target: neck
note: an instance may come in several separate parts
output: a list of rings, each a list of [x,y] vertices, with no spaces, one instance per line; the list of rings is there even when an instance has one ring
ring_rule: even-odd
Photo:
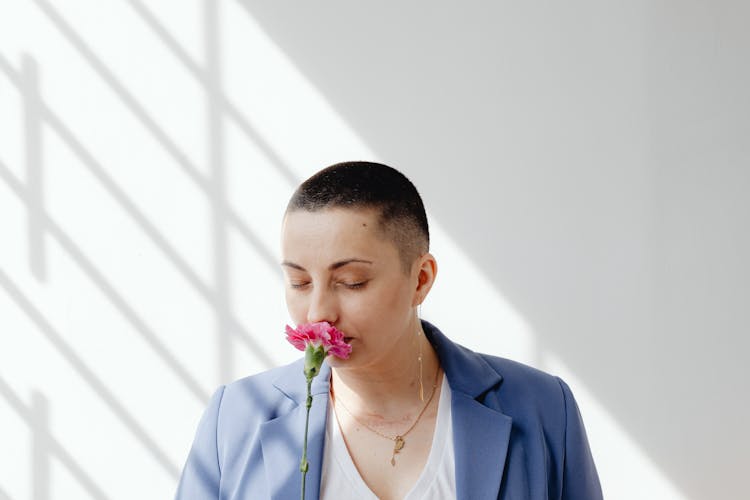
[[[383,362],[375,366],[369,366],[365,369],[358,369],[342,367],[333,368],[331,378],[332,389],[337,397],[343,399],[348,407],[359,411],[374,412],[385,417],[391,414],[402,415],[404,408],[419,407],[425,403],[420,399],[420,367],[419,358],[421,352],[421,376],[424,400],[428,399],[436,381],[436,374],[439,369],[439,361],[436,354],[419,325],[419,331],[407,345],[399,346],[383,358]]]

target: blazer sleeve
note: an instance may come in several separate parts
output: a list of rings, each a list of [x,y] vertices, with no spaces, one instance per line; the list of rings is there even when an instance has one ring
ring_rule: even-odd
[[[219,412],[224,391],[223,385],[213,395],[199,423],[194,440],[181,476],[176,495],[174,500],[219,500],[221,471],[218,457],[217,438],[217,424]]]
[[[568,385],[559,379],[564,398],[566,419],[565,426],[565,451],[563,461],[562,488],[561,500],[602,500],[603,497],[601,487],[578,406]]]

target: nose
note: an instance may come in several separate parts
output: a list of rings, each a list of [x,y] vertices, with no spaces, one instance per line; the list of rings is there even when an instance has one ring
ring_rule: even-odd
[[[310,300],[307,311],[307,321],[311,323],[325,321],[333,325],[335,324],[338,318],[338,308],[335,294],[324,287],[317,287],[310,295]]]

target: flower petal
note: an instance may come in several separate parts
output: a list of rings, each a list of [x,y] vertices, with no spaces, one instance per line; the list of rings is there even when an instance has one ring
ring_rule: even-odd
[[[347,359],[351,352],[351,346],[344,341],[344,334],[339,330],[327,322],[315,322],[298,325],[296,329],[286,325],[287,340],[297,349],[304,351],[307,345],[311,345],[317,348],[323,346],[325,354],[330,354],[343,359]]]

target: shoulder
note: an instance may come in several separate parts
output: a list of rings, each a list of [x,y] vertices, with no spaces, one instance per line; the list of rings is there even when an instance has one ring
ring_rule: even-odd
[[[513,418],[517,422],[536,422],[544,427],[564,425],[566,408],[566,398],[569,394],[567,387],[559,378],[536,368],[506,358],[476,352],[452,341],[433,325],[424,321],[425,330],[437,351],[449,378],[452,390],[455,386],[459,391],[479,399],[486,405],[500,411]]]
[[[556,396],[562,397],[563,381],[558,377],[536,368],[510,359],[482,353],[477,353],[480,358],[502,377],[501,387],[504,392],[510,394],[522,393],[529,395],[536,395],[543,398]]]
[[[493,389],[499,400],[503,411],[511,415],[533,417],[543,420],[547,424],[564,422],[566,409],[573,395],[567,385],[558,377],[538,369],[513,360],[486,354],[478,354],[502,379],[499,385]]]
[[[246,425],[253,423],[258,424],[272,419],[297,405],[292,396],[284,392],[283,384],[278,383],[295,374],[302,381],[302,361],[298,360],[290,364],[268,370],[239,379],[219,388],[213,398],[211,404],[217,406],[217,426],[219,430],[230,431],[240,422]]]
[[[226,385],[225,391],[227,395],[240,396],[249,391],[257,392],[256,391],[273,393],[279,390],[276,386],[278,380],[287,377],[291,372],[298,373],[301,377],[302,371],[302,360],[299,359],[289,364],[273,368],[251,375],[236,380]]]
[[[452,341],[433,325],[423,321],[425,331],[436,350],[452,384],[454,383],[467,393],[473,396],[489,392],[498,394],[506,404],[520,403],[559,406],[564,403],[564,385],[559,378],[536,368],[502,357],[477,352]]]

